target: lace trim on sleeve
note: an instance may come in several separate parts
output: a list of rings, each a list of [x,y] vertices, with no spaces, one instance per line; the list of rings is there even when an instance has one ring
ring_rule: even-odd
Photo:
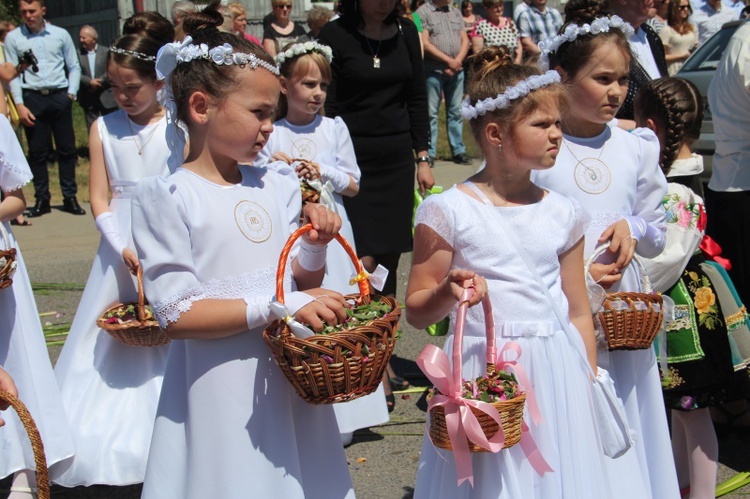
[[[20,189],[31,181],[33,177],[29,169],[15,166],[13,162],[9,161],[4,154],[0,154],[0,180],[2,180],[0,187],[3,191],[8,192]]]
[[[453,248],[454,228],[443,208],[437,201],[438,196],[445,196],[445,193],[437,196],[434,195],[427,198],[419,207],[416,214],[414,225],[415,227],[420,224],[424,224],[433,230]]]
[[[161,328],[166,328],[168,324],[176,322],[182,314],[190,310],[194,302],[209,299],[242,299],[249,296],[271,296],[275,295],[276,266],[269,267],[223,279],[213,279],[158,302],[153,305],[154,314]],[[292,282],[291,276],[292,272],[291,265],[287,265],[284,275],[284,290],[290,290]]]

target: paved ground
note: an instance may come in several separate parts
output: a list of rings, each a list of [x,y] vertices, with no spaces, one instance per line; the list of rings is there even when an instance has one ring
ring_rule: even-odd
[[[32,281],[41,287],[36,296],[40,314],[54,312],[61,315],[43,315],[42,322],[70,322],[75,311],[100,238],[90,216],[76,217],[54,210],[52,214],[33,220],[34,226],[27,228],[15,228]],[[406,499],[412,496],[425,418],[424,403],[421,392],[398,396],[395,410],[388,424],[355,434],[354,442],[346,450],[357,496],[363,499]],[[396,357],[393,363],[397,372],[418,386],[426,385],[414,360],[427,342],[442,344],[442,339],[436,340],[402,322],[403,336],[396,349]],[[720,439],[721,457],[720,482],[730,477],[737,471],[750,471],[750,455],[746,452],[750,439],[750,433]],[[140,487],[101,487],[67,489],[53,488],[53,497],[60,499],[134,499],[140,496]],[[458,166],[447,162],[438,162],[434,170],[438,184],[447,187],[470,175],[475,167]],[[411,255],[403,255],[399,271],[399,298],[403,298]],[[724,498],[750,497],[750,485]],[[53,363],[59,352],[59,347],[49,347]],[[67,284],[62,288],[49,284]],[[7,480],[0,488],[7,487]]]

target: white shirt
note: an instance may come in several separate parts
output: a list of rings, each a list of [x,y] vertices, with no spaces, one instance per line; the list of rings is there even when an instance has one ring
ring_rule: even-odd
[[[87,52],[87,57],[92,77],[92,78],[96,78],[95,69],[96,55],[96,51],[98,47],[98,44],[94,46],[93,50]]]
[[[722,8],[715,10],[709,5],[705,3],[691,15],[689,20],[697,27],[699,36],[699,44],[702,44],[715,33],[720,30],[725,23],[739,19],[739,15],[736,10],[728,8]]]
[[[712,176],[708,186],[712,191],[750,191],[750,24],[745,23],[739,27],[729,42],[709,87],[707,100],[712,111],[716,145],[716,150],[714,155]]]
[[[643,68],[649,75],[653,79],[657,79],[661,77],[661,75],[648,42],[645,31],[639,28],[638,28],[632,36],[628,40],[632,51],[636,58]]]

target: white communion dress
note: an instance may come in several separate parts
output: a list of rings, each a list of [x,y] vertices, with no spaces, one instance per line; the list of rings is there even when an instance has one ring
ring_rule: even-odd
[[[148,499],[269,498],[341,499],[355,497],[332,406],[307,404],[295,391],[273,360],[271,352],[262,339],[262,327],[224,338],[172,340],[153,436],[142,498]],[[208,299],[254,299],[266,303],[274,296],[276,270],[280,252],[298,223],[301,206],[298,178],[291,168],[271,169],[241,166],[242,182],[231,186],[217,185],[183,168],[167,179],[155,178],[141,181],[133,201],[133,236],[143,263],[145,288],[162,327],[175,321],[197,301]],[[287,267],[285,290],[290,292],[292,279]]]
[[[53,465],[73,455],[74,449],[69,427],[53,372],[30,281],[20,249],[8,223],[2,222],[9,235],[10,246],[16,249],[16,269],[11,286],[0,290],[0,364],[13,378],[18,390],[18,397],[27,407],[38,428],[43,442],[48,465]],[[13,409],[9,409],[1,414],[7,425],[0,429],[0,478],[21,470],[35,470],[35,463],[31,445],[23,425]],[[17,190],[31,181],[32,175],[24,154],[6,117],[0,114],[0,188],[4,193]]]
[[[352,177],[358,182],[360,177],[360,173],[348,128],[341,118],[330,119],[318,115],[310,124],[303,126],[292,125],[285,118],[274,123],[274,130],[255,162],[257,166],[267,165],[271,167],[283,164],[271,162],[270,157],[279,150],[293,158],[302,158],[321,164],[323,182],[329,180],[326,174],[329,169],[334,169]],[[344,434],[353,432],[358,429],[374,426],[387,422],[389,418],[382,384],[374,393],[346,403],[335,404],[334,408],[340,432]],[[326,263],[326,273],[322,287],[346,294],[359,292],[357,286],[349,283],[355,272],[350,258],[342,247],[336,242],[332,242],[328,249]],[[341,234],[356,251],[353,233],[340,192],[333,192],[333,199],[336,205],[332,207],[342,219]]]
[[[591,214],[592,222],[586,233],[586,259],[592,254],[603,231],[612,224],[626,217],[632,217],[630,222],[646,226],[645,234],[637,244],[636,253],[646,259],[659,255],[665,246],[666,215],[661,202],[667,190],[666,180],[658,165],[659,145],[657,137],[648,129],[638,129],[632,133],[608,125],[602,134],[587,139],[565,135],[555,166],[547,170],[535,172],[535,183],[577,200]],[[635,433],[635,446],[618,459],[605,458],[613,485],[614,498],[674,499],[680,497],[658,369],[653,349],[608,352],[600,345],[597,362],[612,375],[619,396],[623,402],[630,427]],[[634,263],[625,268],[621,280],[607,291],[640,291],[641,287],[638,266]]]
[[[586,212],[576,203],[550,191],[540,202],[525,206],[499,207],[487,205],[455,187],[441,194],[428,197],[418,209],[416,223],[426,225],[455,250],[450,267],[472,270],[486,279],[494,315],[498,352],[506,342],[517,342],[522,350],[519,360],[529,377],[543,420],[537,426],[526,416],[530,431],[541,453],[553,471],[538,476],[519,445],[493,453],[472,453],[474,488],[466,481],[458,488],[453,452],[435,448],[427,436],[424,440],[415,489],[416,499],[520,499],[600,499],[611,497],[602,464],[602,453],[594,423],[588,374],[573,343],[583,350],[581,335],[568,339],[545,294],[512,243],[494,220],[500,217],[513,229],[560,308],[567,315],[568,303],[561,286],[559,257],[582,238],[586,224]],[[475,306],[468,310],[464,332],[462,377],[467,380],[485,373],[486,334],[482,306]],[[452,358],[453,336],[452,330],[443,346],[448,358]],[[451,313],[451,326],[455,325],[455,308]]]
[[[157,347],[134,347],[121,344],[97,326],[96,320],[107,308],[119,302],[137,302],[137,283],[121,256],[106,239],[102,238],[68,337],[58,359],[55,370],[67,416],[70,421],[76,448],[76,457],[52,471],[51,477],[54,482],[67,487],[98,484],[126,485],[143,482],[153,426],[169,345]],[[111,195],[110,209],[116,222],[121,241],[130,249],[134,249],[131,233],[131,198],[136,184],[145,177],[170,174],[166,161],[171,152],[164,137],[166,132],[166,118],[144,127],[131,122],[124,111],[120,110],[97,119]]]

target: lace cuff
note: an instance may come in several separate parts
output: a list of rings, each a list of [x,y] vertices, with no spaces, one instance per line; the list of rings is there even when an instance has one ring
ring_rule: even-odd
[[[160,301],[156,302],[153,306],[155,316],[161,328],[165,329],[169,324],[177,321],[181,315],[190,310],[194,302],[209,299],[245,299],[256,296],[267,296],[269,302],[275,293],[275,285],[276,267],[272,266],[263,269],[221,279],[213,279]],[[290,264],[284,272],[284,290],[291,289],[292,280],[291,278],[292,272]]]
[[[4,192],[10,192],[20,189],[31,181],[33,177],[29,168],[18,167],[11,161],[6,158],[5,154],[0,153],[0,188]]]

